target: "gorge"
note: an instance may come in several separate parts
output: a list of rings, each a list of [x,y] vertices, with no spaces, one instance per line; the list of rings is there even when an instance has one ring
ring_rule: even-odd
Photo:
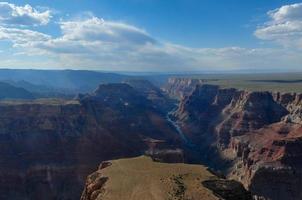
[[[103,171],[93,173],[99,164],[105,161],[114,162],[122,158],[131,158],[143,155],[149,155],[154,161],[168,163],[171,168],[178,163],[202,164],[211,168],[207,173],[219,178],[219,182],[205,184],[214,194],[227,181],[236,180],[230,185],[238,187],[246,200],[247,198],[239,182],[257,199],[274,200],[298,200],[302,198],[301,190],[302,186],[301,157],[302,119],[302,95],[298,93],[287,93],[264,91],[251,91],[223,87],[208,83],[204,80],[197,80],[190,78],[171,78],[161,90],[145,80],[126,80],[121,83],[100,84],[94,92],[79,95],[73,99],[43,99],[8,101],[1,101],[0,134],[1,149],[0,172],[0,199],[34,200],[43,199],[80,199],[81,195],[83,200],[97,200],[99,195],[88,197],[84,195],[87,190],[94,194],[94,188],[103,195],[103,187],[95,187],[92,180],[102,180]],[[85,179],[91,174],[100,174],[100,179],[87,179],[84,193]],[[129,160],[135,168],[137,160]],[[200,180],[197,187],[204,188]],[[156,169],[148,171],[151,175]],[[180,175],[176,172],[171,177]],[[109,181],[113,175],[108,175]],[[91,184],[92,189],[86,187]],[[191,188],[190,184],[186,187]]]
[[[301,199],[301,156],[301,94],[293,93],[286,93],[263,91],[246,91],[230,88],[222,88],[215,85],[199,84],[189,87],[193,80],[177,79],[170,79],[168,88],[174,93],[180,93],[185,87],[187,92],[191,88],[191,93],[183,98],[180,103],[178,110],[174,111],[174,116],[183,131],[183,133],[201,149],[208,153],[206,162],[210,165],[220,166],[220,170],[224,171],[228,177],[242,182],[252,193],[257,199],[271,199],[275,200],[289,199],[294,200]],[[176,87],[173,87],[173,82],[177,82]],[[183,83],[180,87],[178,83]]]

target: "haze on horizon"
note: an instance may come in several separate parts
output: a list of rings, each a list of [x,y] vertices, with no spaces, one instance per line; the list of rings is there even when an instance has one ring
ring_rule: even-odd
[[[220,1],[206,0],[202,1],[196,0],[127,0],[113,1],[107,0],[75,1],[67,0],[63,2],[58,0],[37,0],[25,1],[15,0],[7,2],[0,2],[0,68],[67,69],[75,69],[109,71],[157,72],[244,71],[254,72],[263,71],[281,72],[302,71],[302,2],[281,0],[253,1],[243,2],[239,0],[224,0]]]

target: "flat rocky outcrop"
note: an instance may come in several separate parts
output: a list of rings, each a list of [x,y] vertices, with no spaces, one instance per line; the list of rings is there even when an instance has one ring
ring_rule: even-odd
[[[116,160],[102,163],[97,171],[88,176],[81,200],[118,200],[122,199],[141,200],[173,200],[185,200],[189,199],[210,200],[251,200],[251,194],[245,190],[243,186],[238,182],[221,179],[211,173],[203,166],[199,165],[177,164],[158,163],[153,161],[147,157],[139,157],[135,158]]]

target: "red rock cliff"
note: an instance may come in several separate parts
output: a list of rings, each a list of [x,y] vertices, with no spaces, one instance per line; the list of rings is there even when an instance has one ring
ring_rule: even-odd
[[[204,152],[210,155],[202,155],[210,162],[216,158],[212,152],[215,151],[215,155],[220,155],[221,159],[231,161],[230,167],[226,169],[229,176],[241,181],[245,186],[251,190],[253,194],[259,198],[277,200],[289,199],[294,200],[302,199],[301,153],[302,145],[301,139],[302,129],[302,94],[242,91],[234,89],[223,89],[213,85],[197,84],[190,95],[181,100],[179,108],[174,115],[184,134]],[[214,151],[206,151],[206,149],[211,149]]]

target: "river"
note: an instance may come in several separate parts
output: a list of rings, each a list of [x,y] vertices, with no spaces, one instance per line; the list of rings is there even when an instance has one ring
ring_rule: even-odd
[[[171,111],[167,113],[166,118],[167,120],[175,129],[186,146],[190,147],[191,148],[195,147],[195,146],[185,135],[181,129],[180,125],[175,121],[174,122],[171,118],[171,114],[172,115],[174,111],[175,113],[175,109],[171,110]]]

